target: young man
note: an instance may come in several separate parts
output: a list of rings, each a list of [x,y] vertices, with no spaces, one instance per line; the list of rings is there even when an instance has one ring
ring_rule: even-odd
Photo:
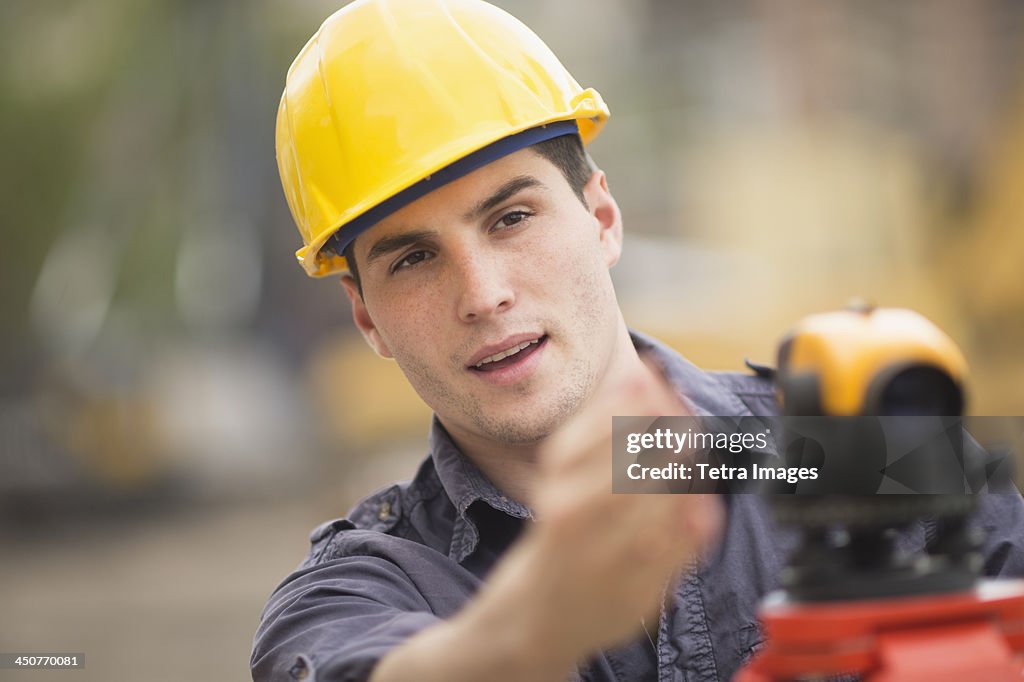
[[[278,159],[286,194],[306,245],[297,255],[310,275],[340,274],[357,326],[376,353],[395,360],[434,414],[429,455],[411,483],[393,486],[362,501],[349,515],[314,530],[309,557],[274,591],[263,615],[252,655],[253,679],[384,680],[553,680],[728,679],[761,641],[755,613],[758,600],[775,585],[788,546],[756,498],[610,494],[610,417],[614,414],[770,414],[775,410],[771,382],[755,377],[704,374],[661,344],[627,330],[608,274],[622,248],[622,220],[603,173],[592,168],[581,146],[596,135],[609,113],[597,92],[581,88],[537,37],[511,16],[478,0],[399,2],[360,0],[329,18],[293,63],[278,114]],[[990,573],[1020,572],[1024,564],[1006,532],[989,540]],[[984,514],[999,528],[1021,528],[1020,500]]]

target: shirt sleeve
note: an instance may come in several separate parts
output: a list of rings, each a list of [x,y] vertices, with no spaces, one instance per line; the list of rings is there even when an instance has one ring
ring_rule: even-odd
[[[976,522],[986,534],[982,552],[984,557],[983,574],[990,577],[1024,578],[1024,502],[1020,493],[1012,486],[1007,486],[1002,490],[979,495],[979,504],[975,518]]]
[[[254,681],[300,679],[309,682],[353,682],[367,680],[376,664],[387,652],[421,630],[440,622],[406,572],[392,561],[375,556],[350,556],[302,568],[292,574],[273,592],[263,613],[256,635],[250,664]]]
[[[1014,483],[1012,467],[1005,465],[989,471],[989,466],[994,462],[970,432],[965,431],[965,452],[970,453],[979,476],[987,481],[982,492],[977,494],[977,506],[972,519],[973,525],[985,533],[981,551],[983,556],[982,575],[986,577],[1015,578],[1024,578],[1024,499]]]

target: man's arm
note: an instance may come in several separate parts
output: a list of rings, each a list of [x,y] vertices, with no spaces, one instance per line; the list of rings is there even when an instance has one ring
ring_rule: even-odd
[[[362,548],[366,553],[329,560],[297,571],[275,590],[265,610],[255,640],[251,664],[253,680],[305,679],[310,680],[366,680],[381,659],[393,650],[405,652],[415,668],[399,668],[400,679],[489,679],[543,680],[545,671],[558,670],[563,672],[549,679],[564,679],[573,666],[573,657],[549,661],[545,656],[561,649],[551,646],[559,636],[541,637],[541,629],[527,626],[528,614],[544,610],[527,585],[515,580],[521,594],[498,591],[509,599],[504,604],[489,600],[473,600],[466,608],[446,620],[437,600],[430,604],[416,581],[430,581],[437,564],[448,559],[420,546],[421,553],[395,561],[372,554],[384,555],[369,531],[344,531],[346,537],[338,539],[346,548]],[[455,602],[475,588],[467,572],[466,584],[449,586],[450,601]]]
[[[255,638],[251,662],[253,680],[307,679],[312,680],[352,680],[367,679],[372,669],[383,655],[420,631],[441,622],[431,610],[405,571],[393,562],[373,556],[350,556],[299,569],[274,591],[265,609]]]
[[[662,592],[679,571],[681,552],[661,538],[653,538],[652,523],[635,523],[636,535],[630,539],[601,540],[608,523],[595,531],[568,523],[549,534],[539,528],[533,539],[525,539],[505,557],[479,595],[455,617],[419,633],[384,657],[372,678],[373,682],[386,682],[412,679],[442,682],[485,679],[497,681],[543,680],[566,680],[578,661],[606,646],[613,645],[639,633],[643,617],[656,622]],[[719,510],[707,508],[704,517],[708,524]],[[708,502],[691,495],[694,508],[706,506]],[[628,522],[609,532],[625,534]],[[600,549],[584,547],[584,543],[603,545]],[[678,544],[688,545],[676,534]]]
[[[642,620],[656,621],[664,591],[706,542],[717,536],[722,526],[722,510],[716,497],[692,495],[615,495],[611,493],[611,414],[680,414],[682,408],[663,386],[639,381],[586,410],[553,438],[542,461],[542,473],[532,505],[538,521],[503,558],[477,596],[456,617],[421,632],[385,656],[373,674],[372,682],[479,680],[564,680],[572,671],[574,663],[595,652],[639,634]]]
[[[656,623],[663,592],[721,525],[721,510],[715,498],[691,495],[612,495],[611,490],[611,414],[620,413],[664,414],[682,409],[658,387],[638,385],[615,394],[615,402],[607,402],[580,415],[550,441],[531,504],[537,519],[495,567],[481,588],[471,574],[453,577],[448,558],[420,544],[365,530],[340,530],[326,559],[297,571],[272,594],[254,644],[252,671],[255,680],[288,679],[288,675],[309,680],[413,680],[565,680],[578,662],[598,650],[640,635],[642,619]],[[407,543],[403,553],[387,552],[384,543]],[[448,577],[439,589],[431,579],[434,570]],[[428,598],[424,586],[432,585]]]

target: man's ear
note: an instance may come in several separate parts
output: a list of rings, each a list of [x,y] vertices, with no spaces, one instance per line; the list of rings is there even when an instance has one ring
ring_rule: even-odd
[[[598,169],[593,172],[583,190],[585,199],[590,212],[596,220],[600,230],[600,240],[605,253],[607,266],[612,267],[619,259],[622,250],[623,230],[621,215],[619,208],[609,190],[605,173]]]
[[[351,303],[353,320],[366,341],[377,354],[385,358],[394,358],[389,349],[383,340],[368,311],[357,284],[351,275],[346,274],[341,277],[340,281]]]

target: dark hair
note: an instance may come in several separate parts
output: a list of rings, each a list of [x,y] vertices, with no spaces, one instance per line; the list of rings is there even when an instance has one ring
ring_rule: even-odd
[[[573,134],[556,137],[540,142],[529,147],[557,167],[575,194],[584,206],[587,206],[583,190],[593,171],[592,167],[578,135]],[[362,296],[362,287],[354,252],[354,239],[345,249],[343,253],[350,273],[356,283],[360,296]]]
[[[534,145],[530,148],[545,158],[558,168],[572,189],[583,205],[587,206],[583,190],[593,173],[593,169],[578,135],[566,135],[547,140]]]

